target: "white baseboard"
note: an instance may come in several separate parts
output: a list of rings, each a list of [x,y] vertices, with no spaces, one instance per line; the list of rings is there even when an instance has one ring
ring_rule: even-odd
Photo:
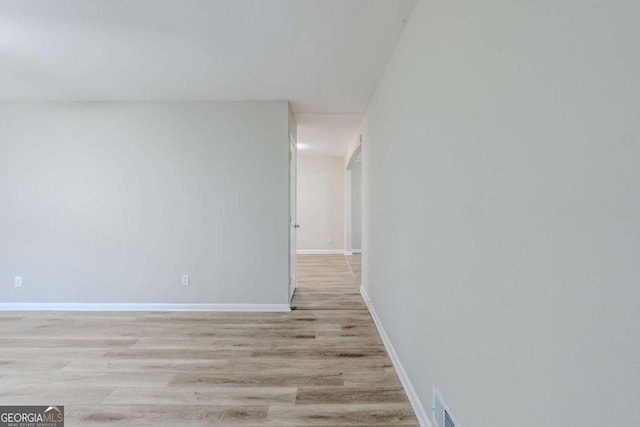
[[[362,253],[362,249],[352,249],[352,251],[350,251],[354,254],[360,254]]]
[[[398,374],[400,380],[406,393],[419,422],[422,427],[434,427],[431,422],[402,364],[377,315],[368,295],[363,287],[360,287],[360,292],[366,304],[375,324],[386,349]]]
[[[353,251],[345,250],[345,255],[349,256],[353,255]]]
[[[289,305],[285,304],[190,304],[144,303],[0,303],[0,311],[170,311],[177,312],[181,311],[190,312],[291,312]]]
[[[305,255],[318,255],[335,254],[339,254],[343,255],[345,254],[345,250],[341,249],[328,249],[310,250],[298,249],[296,254]]]

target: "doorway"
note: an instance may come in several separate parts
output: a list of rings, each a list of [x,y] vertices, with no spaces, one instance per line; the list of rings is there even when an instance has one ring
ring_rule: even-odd
[[[290,180],[289,184],[290,188],[290,233],[289,238],[290,248],[289,267],[290,273],[289,296],[290,305],[297,286],[297,269],[296,265],[297,259],[297,230],[300,226],[297,223],[297,164],[297,149],[296,142],[292,134],[290,136],[290,151],[289,156]]]
[[[352,254],[362,254],[362,168],[361,157],[360,155],[353,163],[351,167],[351,248]]]
[[[346,258],[353,275],[355,282],[358,287],[361,285],[361,262],[363,243],[362,239],[363,231],[363,182],[362,143],[353,152],[347,163],[345,178],[345,222],[346,226],[345,233]]]

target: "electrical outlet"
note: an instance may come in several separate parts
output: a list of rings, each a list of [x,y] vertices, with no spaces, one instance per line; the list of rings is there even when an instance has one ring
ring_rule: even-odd
[[[15,276],[14,281],[14,286],[17,287],[22,287],[22,277],[20,276]]]
[[[182,277],[182,286],[190,286],[190,276],[187,274],[183,274]]]
[[[332,244],[333,242],[333,241],[332,237],[328,237],[328,239],[327,239],[329,244]]]

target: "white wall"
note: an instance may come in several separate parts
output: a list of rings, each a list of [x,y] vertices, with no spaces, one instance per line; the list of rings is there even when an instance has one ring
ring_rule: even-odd
[[[265,303],[288,303],[288,102],[241,102],[237,103],[85,103],[1,104],[0,109],[0,266],[0,302]],[[191,287],[181,287],[181,273],[191,274]],[[23,288],[13,288],[13,276],[23,275]]]
[[[345,250],[344,243],[345,171],[342,157],[314,156],[301,156],[299,152],[297,175],[297,216],[298,222],[301,226],[297,234],[297,250]]]
[[[430,412],[432,382],[436,383],[464,427],[640,426],[640,79],[640,2],[635,0],[599,1],[530,2],[419,0],[370,105],[364,127],[365,198],[364,281],[373,304],[426,410]]]
[[[361,195],[362,191],[362,181],[361,177],[362,173],[362,164],[360,161],[354,162],[351,168],[351,236],[352,250],[361,251],[362,247],[361,235],[362,233],[362,199]]]

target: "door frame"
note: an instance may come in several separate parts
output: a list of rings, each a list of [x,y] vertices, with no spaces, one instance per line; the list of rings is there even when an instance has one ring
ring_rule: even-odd
[[[362,149],[362,137],[360,134],[360,142],[350,155],[345,168],[345,251],[346,255],[353,255],[353,232],[352,209],[352,168],[356,160],[361,153]]]
[[[297,286],[297,269],[296,265],[297,247],[297,184],[297,145],[293,134],[290,134],[289,155],[289,217],[290,215],[289,227],[289,305],[291,302]]]

